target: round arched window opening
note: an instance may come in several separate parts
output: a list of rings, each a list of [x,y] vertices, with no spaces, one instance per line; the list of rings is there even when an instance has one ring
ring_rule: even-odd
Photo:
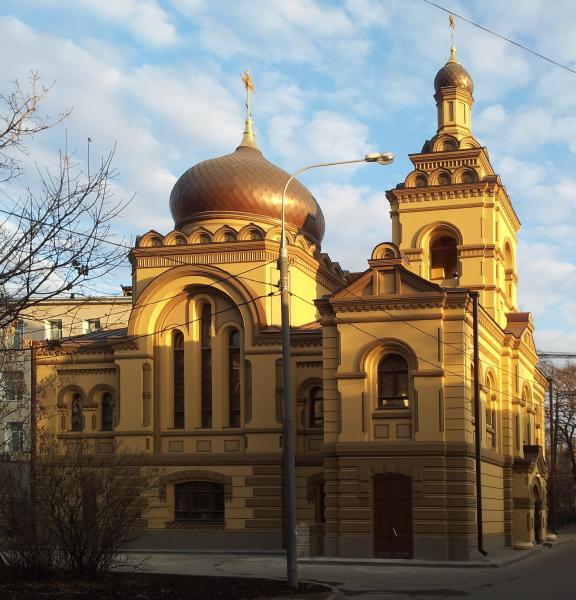
[[[398,354],[388,354],[381,359],[378,365],[378,408],[403,408],[409,406],[408,389],[408,364],[405,358]]]
[[[240,334],[238,330],[234,329],[229,333],[228,348],[228,366],[229,406],[229,427],[240,427],[241,423],[241,366],[240,343]]]
[[[444,185],[448,185],[451,183],[451,179],[449,174],[445,173],[440,173],[438,176],[437,181],[437,185],[443,186]]]
[[[461,179],[462,183],[472,183],[476,181],[476,177],[474,173],[470,171],[466,171],[462,173]]]
[[[457,240],[453,237],[449,235],[442,235],[432,240],[430,244],[430,280],[442,280],[456,278],[459,276],[458,269],[458,259]]]
[[[322,387],[316,386],[311,388],[309,398],[309,421],[310,427],[323,427],[323,392]]]
[[[114,428],[114,401],[112,395],[108,392],[104,392],[102,396],[101,405],[101,429],[104,431],[112,431]]]
[[[426,187],[428,182],[427,183],[427,178],[423,175],[419,175],[415,177],[414,182],[414,187]]]

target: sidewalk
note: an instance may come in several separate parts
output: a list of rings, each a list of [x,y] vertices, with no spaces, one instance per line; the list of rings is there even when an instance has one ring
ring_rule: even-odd
[[[522,560],[540,552],[547,550],[549,546],[555,546],[571,542],[576,544],[576,527],[573,526],[559,531],[557,540],[539,545],[530,550],[517,550],[509,548],[504,548],[485,557],[480,557],[476,560],[464,561],[450,561],[407,559],[392,559],[346,558],[317,556],[298,559],[298,565],[355,566],[369,566],[423,568],[459,568],[464,569],[483,568],[500,568]],[[269,553],[247,552],[235,552],[200,550],[176,550],[172,551],[168,550],[151,549],[149,550],[132,550],[129,554],[150,556],[185,555],[201,556],[207,559],[221,557],[225,557],[231,561],[240,560],[254,563],[260,560],[266,560],[270,563],[283,564],[284,553],[278,552]]]
[[[364,566],[420,567],[427,568],[500,568],[524,559],[555,545],[571,542],[576,543],[576,527],[560,530],[557,541],[543,543],[530,550],[517,550],[510,548],[499,549],[496,553],[490,554],[485,557],[479,556],[477,560],[463,561],[451,561],[404,559],[361,559],[329,557],[320,556],[298,559],[299,564],[310,564]]]

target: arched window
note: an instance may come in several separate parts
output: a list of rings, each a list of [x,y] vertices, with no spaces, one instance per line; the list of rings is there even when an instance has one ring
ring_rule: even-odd
[[[471,183],[476,181],[476,176],[474,172],[473,171],[469,171],[467,170],[462,173],[461,179],[462,183]]]
[[[323,427],[323,392],[321,387],[315,386],[310,389],[309,398],[309,423],[310,427]]]
[[[393,408],[406,407],[409,405],[408,396],[408,365],[406,360],[401,356],[397,354],[388,354],[381,359],[378,365],[378,408]]]
[[[430,244],[430,279],[437,280],[451,279],[458,275],[458,261],[457,240],[451,236],[443,235],[432,240]]]
[[[115,404],[111,393],[107,392],[102,393],[101,406],[101,431],[112,431],[114,428],[114,414]]]
[[[77,432],[83,431],[84,425],[84,421],[82,409],[81,404],[82,399],[80,393],[74,393],[72,398],[71,407],[71,430]]]
[[[451,179],[449,174],[445,173],[440,173],[438,176],[437,181],[437,185],[442,185],[440,186],[448,185],[451,183]]]
[[[315,523],[325,523],[326,520],[325,515],[325,490],[324,481],[320,481],[315,484]]]
[[[230,231],[226,231],[224,234],[223,239],[224,242],[232,242],[237,240],[236,235],[234,232]]]
[[[241,382],[240,359],[240,334],[238,330],[232,330],[229,335],[228,342],[228,379],[229,423],[229,427],[240,427],[241,415]]]
[[[200,324],[201,364],[201,427],[212,427],[212,324],[211,305],[206,303],[202,306]]]
[[[496,387],[494,379],[491,373],[489,373],[486,378],[487,396],[487,400],[485,409],[486,421],[486,431],[487,445],[496,448],[497,446],[497,432],[498,426],[496,406]]]
[[[184,428],[184,338],[182,332],[178,331],[173,334],[172,342],[173,352],[173,424],[174,428]]]
[[[224,522],[224,485],[220,483],[205,481],[192,481],[175,485],[175,521],[181,521],[204,522]]]
[[[415,177],[414,182],[414,187],[426,187],[427,185],[427,179],[425,175],[420,174]]]
[[[209,235],[204,233],[205,234],[200,234],[200,236],[198,238],[198,243],[201,244],[210,244],[212,241]]]

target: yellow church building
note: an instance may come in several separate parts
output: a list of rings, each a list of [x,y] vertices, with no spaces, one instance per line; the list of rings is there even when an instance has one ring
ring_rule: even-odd
[[[478,294],[481,486],[484,548],[489,552],[502,547],[529,548],[546,538],[546,519],[543,399],[546,381],[537,368],[531,314],[517,311],[517,234],[520,224],[509,197],[484,148],[472,134],[473,81],[453,52],[434,80],[438,132],[411,158],[414,168],[388,195],[393,239],[374,248],[363,273],[349,273],[320,251],[325,222],[319,204],[306,188],[295,180],[287,192],[286,212],[291,294],[291,361],[296,422],[297,527],[310,552],[343,557],[375,557],[465,560],[477,557],[473,336],[473,294]],[[44,418],[42,424],[67,444],[83,438],[102,456],[122,450],[142,454],[159,475],[141,544],[151,548],[279,551],[282,547],[282,376],[278,258],[280,233],[280,195],[289,175],[266,159],[256,145],[249,113],[242,141],[233,153],[193,165],[176,183],[169,199],[175,230],[164,234],[152,230],[139,237],[130,255],[133,273],[131,311],[125,328],[100,330],[38,351],[38,379]]]

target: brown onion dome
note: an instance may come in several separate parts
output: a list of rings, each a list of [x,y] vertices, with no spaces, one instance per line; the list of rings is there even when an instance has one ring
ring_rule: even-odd
[[[243,213],[248,219],[256,219],[260,216],[281,221],[281,194],[289,174],[265,159],[261,152],[255,145],[243,143],[231,154],[198,163],[186,171],[175,184],[170,197],[170,208],[177,229],[187,224],[226,213]],[[297,227],[319,244],[322,240],[325,226],[324,217],[320,207],[310,192],[296,179],[290,183],[285,199],[285,212],[286,222]]]
[[[434,83],[435,92],[438,93],[443,87],[456,87],[468,91],[472,96],[473,90],[473,81],[470,75],[464,67],[457,61],[454,45],[451,49],[451,55],[449,60],[438,72],[435,78]]]

